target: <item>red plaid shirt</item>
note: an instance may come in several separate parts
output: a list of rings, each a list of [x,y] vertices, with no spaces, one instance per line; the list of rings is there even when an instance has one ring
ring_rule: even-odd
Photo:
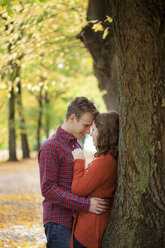
[[[76,148],[80,148],[81,146],[73,136],[60,127],[58,127],[57,132],[44,142],[41,147],[39,153],[40,179],[42,195],[45,198],[43,202],[43,220],[44,224],[49,222],[53,222],[61,224],[67,227],[72,227],[73,218],[72,216],[74,212],[82,210],[88,213],[90,202],[88,198],[79,197],[71,193],[71,186],[73,174],[73,170],[74,162],[73,157],[71,152]]]

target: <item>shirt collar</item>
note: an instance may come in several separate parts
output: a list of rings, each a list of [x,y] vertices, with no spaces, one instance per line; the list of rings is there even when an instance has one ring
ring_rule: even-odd
[[[67,141],[65,142],[69,142],[71,140],[76,141],[78,140],[74,138],[74,136],[65,130],[60,126],[58,126],[56,133],[56,135],[61,137]]]

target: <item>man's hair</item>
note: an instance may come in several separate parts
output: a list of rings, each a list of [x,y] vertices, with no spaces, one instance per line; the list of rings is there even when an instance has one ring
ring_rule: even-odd
[[[97,145],[96,149],[97,149],[95,156],[99,156],[102,154],[106,155],[109,151],[115,159],[118,159],[118,149],[119,129],[119,116],[117,112],[115,111],[111,111],[109,112],[98,114],[94,121],[95,124],[98,130]]]
[[[66,120],[68,120],[71,115],[74,114],[75,114],[78,120],[81,118],[82,114],[84,114],[86,112],[90,112],[94,117],[95,118],[98,113],[98,111],[95,106],[94,103],[85,97],[81,96],[83,97],[77,97],[72,100],[69,105],[67,109],[66,116]]]

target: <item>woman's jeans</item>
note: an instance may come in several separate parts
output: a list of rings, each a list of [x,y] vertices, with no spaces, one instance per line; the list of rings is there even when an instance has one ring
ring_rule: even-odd
[[[74,235],[73,240],[73,248],[87,248],[80,243],[79,242],[75,237]]]
[[[68,228],[60,224],[58,224],[50,222],[50,223],[45,224],[45,232],[47,239],[47,243],[46,247],[49,248],[69,248],[70,244],[70,240],[72,231],[72,228]]]

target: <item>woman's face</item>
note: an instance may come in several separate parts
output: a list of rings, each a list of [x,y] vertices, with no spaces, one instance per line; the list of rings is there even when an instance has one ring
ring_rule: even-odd
[[[94,122],[93,121],[92,130],[90,134],[91,135],[93,139],[93,143],[96,148],[97,144],[98,132],[98,130]]]

